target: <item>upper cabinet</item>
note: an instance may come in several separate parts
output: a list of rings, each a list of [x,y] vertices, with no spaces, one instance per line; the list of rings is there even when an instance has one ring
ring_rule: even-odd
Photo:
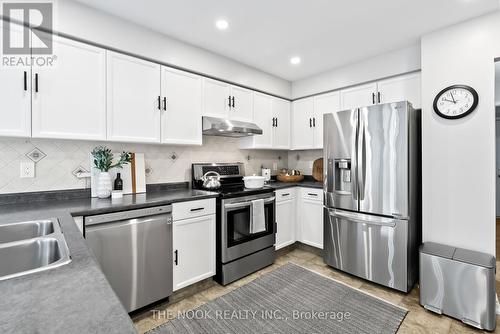
[[[161,120],[161,142],[171,144],[198,145],[202,145],[202,80],[200,76],[186,72],[162,66],[161,70],[162,86],[162,98],[161,105],[162,109]]]
[[[317,96],[294,101],[293,105],[292,122],[292,127],[293,149],[323,149],[323,114],[330,112],[337,112],[340,108],[340,96],[339,92],[331,92],[333,93],[324,94]]]
[[[203,116],[208,116],[217,117],[240,121],[249,122],[253,122],[253,91],[240,87],[232,85],[219,81],[207,78],[203,78]]]
[[[160,65],[147,61],[115,52],[108,51],[107,62],[107,131],[108,139],[112,141],[158,143],[160,142],[160,122],[162,106],[160,71]]]
[[[50,36],[53,40],[54,49],[57,55],[57,59],[53,66],[32,66],[32,137],[45,138],[53,138],[99,140],[106,140],[106,55],[105,50],[86,44],[55,36]]]
[[[258,125],[263,131],[262,135],[256,135],[245,137],[240,139],[240,148],[249,149],[290,149],[290,102],[285,100],[260,93],[255,92],[253,99],[253,114],[252,121]]]
[[[10,68],[6,66],[0,66],[0,100],[2,103],[0,110],[0,136],[23,137],[31,137],[31,68],[28,66]],[[18,27],[18,29],[10,29],[10,34],[12,40],[23,41],[22,27]],[[0,32],[3,36],[3,24]],[[3,23],[0,20],[0,25]]]
[[[344,110],[356,108],[376,104],[377,83],[371,83],[369,84],[361,85],[341,90],[340,92],[341,98],[341,109]]]
[[[332,92],[332,93],[320,95],[314,98],[314,117],[315,121],[314,134],[314,148],[319,149],[323,149],[323,114],[330,113],[339,111],[341,106],[340,103],[340,92]]]
[[[294,101],[292,105],[291,122],[291,127],[292,149],[314,149],[314,98],[310,97]]]
[[[399,76],[383,80],[378,82],[378,103],[385,103],[396,102],[404,100],[410,101],[415,109],[421,109],[421,77],[420,73],[413,73],[411,74]]]

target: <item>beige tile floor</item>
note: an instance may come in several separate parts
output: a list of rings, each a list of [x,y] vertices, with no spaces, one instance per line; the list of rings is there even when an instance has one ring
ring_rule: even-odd
[[[410,310],[397,333],[448,333],[452,334],[465,333],[484,333],[464,325],[458,321],[445,316],[441,316],[428,312],[419,305],[418,298],[418,287],[414,288],[408,295],[376,285],[341,272],[327,266],[317,252],[303,246],[286,252],[282,252],[274,264],[227,286],[223,287],[211,281],[207,281],[197,287],[197,292],[187,290],[178,292],[172,296],[169,302],[154,306],[155,310],[165,311],[166,316],[155,314],[149,309],[133,317],[134,323],[139,333],[143,333],[168,321],[169,315],[175,315],[178,311],[183,312],[197,307],[254,280],[258,277],[283,265],[288,262],[292,262],[312,270],[318,273],[342,282],[407,309]],[[500,326],[498,326],[496,333],[500,333]],[[500,287],[498,276],[496,285]]]

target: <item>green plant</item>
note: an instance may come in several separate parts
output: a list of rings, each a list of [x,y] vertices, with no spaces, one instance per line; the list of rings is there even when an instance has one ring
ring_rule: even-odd
[[[104,146],[99,146],[94,148],[91,153],[94,159],[94,166],[102,172],[108,172],[112,168],[122,168],[122,166],[131,162],[131,153],[123,151],[120,155],[120,159],[117,163],[113,164],[113,155],[110,149]]]

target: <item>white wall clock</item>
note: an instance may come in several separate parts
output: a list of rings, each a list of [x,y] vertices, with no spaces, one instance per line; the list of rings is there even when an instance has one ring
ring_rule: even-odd
[[[456,119],[464,117],[471,113],[477,107],[479,98],[476,90],[469,86],[463,85],[454,85],[444,89],[435,96],[433,107],[436,113],[441,117],[448,119]]]

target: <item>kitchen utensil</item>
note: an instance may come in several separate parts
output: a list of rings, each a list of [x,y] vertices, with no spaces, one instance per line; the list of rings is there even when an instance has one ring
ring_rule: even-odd
[[[323,158],[318,158],[320,159],[316,159],[313,163],[312,175],[315,180],[319,182],[323,182]]]
[[[262,188],[264,187],[264,183],[266,178],[263,176],[257,176],[253,175],[255,176],[245,176],[243,179],[245,186],[245,188],[252,189],[257,189]]]
[[[266,168],[262,168],[262,176],[265,177],[265,181],[267,182],[270,181],[271,177],[271,169]]]
[[[220,188],[221,185],[220,180],[220,174],[214,171],[207,171],[203,176],[201,180],[203,181],[203,187],[206,189],[216,189]]]

